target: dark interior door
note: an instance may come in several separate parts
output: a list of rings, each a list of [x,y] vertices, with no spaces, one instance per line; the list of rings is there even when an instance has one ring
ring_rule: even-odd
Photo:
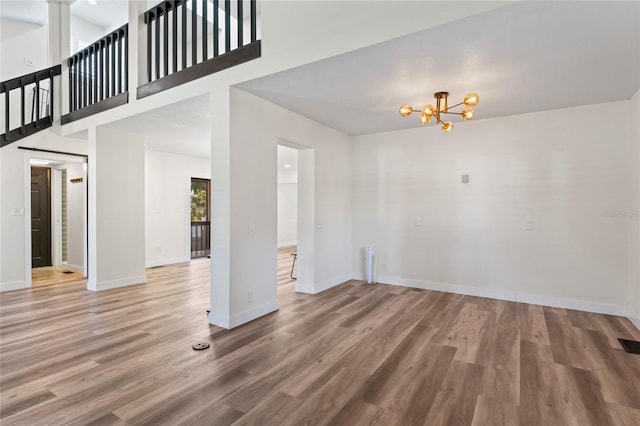
[[[51,259],[51,215],[50,172],[50,168],[31,167],[31,217],[32,239],[32,267],[50,266],[52,264]]]

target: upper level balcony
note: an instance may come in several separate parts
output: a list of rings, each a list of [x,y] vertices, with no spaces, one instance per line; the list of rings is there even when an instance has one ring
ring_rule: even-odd
[[[100,2],[77,1],[70,5],[60,4],[32,3],[33,18],[26,18],[29,6],[3,6],[2,15],[16,35],[15,43],[3,40],[3,46],[15,46],[10,66],[3,66],[0,87],[4,100],[1,104],[2,131],[0,142],[3,146],[50,126],[58,118],[53,113],[59,113],[62,125],[108,110],[254,59],[261,56],[259,8],[256,0],[158,0],[146,2]],[[42,27],[30,28],[29,19],[47,23]],[[34,72],[27,72],[40,64],[51,65]],[[27,51],[21,50],[24,45],[30,46]],[[62,51],[75,52],[66,56]]]

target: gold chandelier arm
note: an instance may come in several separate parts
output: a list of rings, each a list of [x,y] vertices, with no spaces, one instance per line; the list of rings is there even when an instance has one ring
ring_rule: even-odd
[[[464,104],[464,100],[463,102],[461,102],[452,106],[448,106],[448,109],[454,108],[456,107]]]

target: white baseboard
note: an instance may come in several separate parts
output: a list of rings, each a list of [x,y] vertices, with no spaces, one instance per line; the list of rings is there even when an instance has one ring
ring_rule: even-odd
[[[3,292],[16,290],[30,288],[25,281],[14,281],[16,282],[0,283],[0,292]]]
[[[309,284],[304,284],[300,283],[302,282],[296,281],[294,290],[298,293],[313,294],[315,294],[313,285]]]
[[[344,283],[351,279],[351,274],[341,276],[319,283],[314,284],[314,290],[315,290],[314,294],[318,294],[331,288]]]
[[[277,248],[279,249],[291,247],[297,246],[297,241],[292,241],[290,242],[285,242],[279,243],[277,244]]]
[[[443,283],[431,281],[410,279],[396,277],[385,275],[379,275],[375,277],[375,281],[379,283],[452,293],[482,297],[501,300],[525,303],[605,314],[621,316],[628,316],[628,312],[624,306],[583,300],[525,293],[509,290],[475,287]],[[359,273],[352,273],[352,279],[358,279],[362,280],[363,274]]]
[[[192,259],[181,257],[183,258],[163,259],[146,261],[145,264],[145,268],[151,268],[168,265],[173,264],[189,262]]]
[[[635,314],[631,312],[629,312],[628,316],[629,320],[633,323],[638,330],[640,330],[640,315]]]
[[[215,313],[211,310],[208,315],[208,320],[210,324],[223,328],[228,329],[230,329],[230,318],[228,315],[224,315]]]
[[[112,289],[121,287],[146,283],[147,278],[145,273],[145,275],[134,276],[115,280],[107,281],[97,283],[87,282],[87,289],[93,291],[100,291]]]
[[[295,287],[295,291],[300,293],[311,294],[317,294],[327,290],[331,288],[344,283],[352,279],[353,274],[348,274],[343,276],[331,279],[323,282],[310,285],[311,284],[304,285],[296,281]]]
[[[217,314],[212,311],[209,314],[209,323],[223,328],[230,329],[241,325],[261,317],[275,311],[279,310],[279,305],[277,299],[261,305],[231,316]]]
[[[65,268],[71,271],[80,273],[84,273],[84,268],[81,266],[76,265],[67,263]]]

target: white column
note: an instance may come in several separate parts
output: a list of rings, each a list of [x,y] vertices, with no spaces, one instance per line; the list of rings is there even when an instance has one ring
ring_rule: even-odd
[[[277,291],[276,180],[277,138],[263,135],[259,130],[246,125],[251,119],[236,96],[236,89],[224,88],[211,93],[212,183],[212,274],[210,323],[227,328],[232,328],[274,311],[278,309]]]
[[[69,94],[68,75],[69,71],[67,61],[70,55],[70,6],[68,2],[52,0],[48,0],[48,66],[62,65],[62,71],[61,75],[54,84],[54,122],[59,120],[60,116],[68,112],[68,92]]]
[[[229,87],[222,87],[210,93],[211,113],[211,236],[211,301],[209,319],[211,324],[230,329],[230,296],[231,274],[230,268],[231,236],[231,164],[230,131]]]
[[[129,86],[130,98],[135,97],[136,87],[147,82],[146,78],[147,60],[146,62],[147,48],[147,33],[146,24],[144,24],[144,13],[147,9],[147,2],[139,0],[129,0],[129,25],[128,29],[129,55],[128,59],[129,67]]]
[[[88,169],[89,215],[88,220],[89,242],[89,271],[87,289],[96,291],[146,282],[145,267],[145,206],[144,187],[145,171],[144,136],[106,127],[89,128],[89,165]]]

